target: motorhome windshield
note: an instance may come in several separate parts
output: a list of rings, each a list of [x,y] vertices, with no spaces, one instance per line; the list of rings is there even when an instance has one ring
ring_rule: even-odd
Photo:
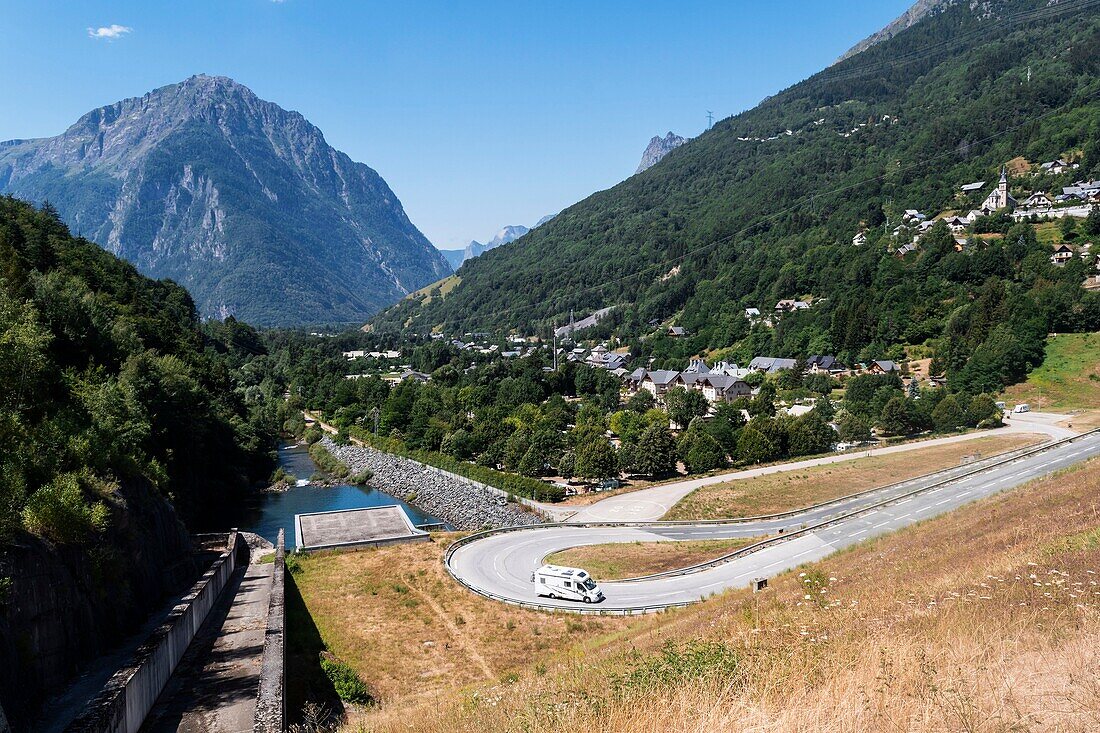
[[[595,582],[589,577],[584,583],[584,587],[589,590],[592,590],[596,588]]]

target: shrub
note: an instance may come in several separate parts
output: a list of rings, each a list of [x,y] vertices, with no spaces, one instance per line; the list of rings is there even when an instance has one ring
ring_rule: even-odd
[[[366,485],[374,475],[370,469],[365,469],[361,471],[350,475],[348,479],[349,483],[356,485]]]
[[[659,655],[641,659],[634,669],[613,679],[613,685],[621,692],[647,692],[657,688],[670,688],[700,680],[710,680],[726,685],[737,683],[742,674],[739,651],[720,642],[693,640],[683,644],[676,644],[671,641],[667,642]]]
[[[311,445],[309,449],[309,453],[311,457],[324,472],[335,478],[346,478],[350,472],[348,466],[339,460],[319,442]]]
[[[269,484],[277,484],[281,482],[292,484],[296,483],[297,479],[295,475],[286,471],[283,467],[280,466],[275,469],[269,480]]]
[[[102,502],[88,503],[85,499],[80,476],[70,473],[58,476],[49,484],[32,494],[22,512],[22,522],[25,529],[33,534],[61,543],[79,543],[89,539],[91,535],[106,530],[110,512]]]
[[[335,691],[342,701],[358,704],[372,704],[374,700],[365,684],[354,670],[344,662],[327,653],[321,653],[320,664],[326,675],[332,683]]]

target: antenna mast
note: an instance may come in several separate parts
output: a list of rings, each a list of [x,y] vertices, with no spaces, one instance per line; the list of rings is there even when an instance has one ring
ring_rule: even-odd
[[[708,123],[707,130],[711,129],[713,125],[713,112],[709,110],[707,112]]]
[[[557,336],[556,322],[552,327],[553,368],[555,373],[558,371],[558,359]]]

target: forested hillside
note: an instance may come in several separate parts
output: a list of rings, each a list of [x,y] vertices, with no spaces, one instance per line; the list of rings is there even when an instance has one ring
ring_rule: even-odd
[[[235,494],[239,496],[257,476],[266,475],[271,436],[263,434],[261,417],[250,415],[229,374],[229,364],[203,332],[189,293],[171,281],[152,281],[87,240],[73,238],[51,209],[38,210],[11,198],[0,199],[0,380],[0,439],[5,447],[0,463],[5,536],[20,527],[64,541],[78,538],[110,519],[100,515],[105,484],[122,477],[143,477],[168,497],[196,525],[209,524]]]
[[[0,693],[0,704],[17,722],[31,713],[40,696],[54,692],[87,660],[136,626],[151,609],[194,579],[188,531],[229,527],[230,513],[253,482],[270,474],[275,419],[268,414],[278,394],[261,400],[262,386],[247,387],[237,379],[237,363],[262,349],[252,329],[230,321],[204,332],[188,292],[170,281],[153,281],[89,241],[72,237],[54,210],[0,197],[0,456]]]
[[[1036,0],[949,5],[899,34],[719,124],[643,173],[578,203],[515,244],[502,247],[461,267],[459,284],[442,297],[406,300],[372,321],[374,332],[509,330],[536,334],[597,308],[619,306],[597,331],[635,341],[633,352],[670,360],[704,352],[742,359],[761,354],[792,356],[831,352],[847,362],[883,357],[907,348],[915,355],[934,355],[955,380],[975,354],[980,354],[991,377],[966,389],[982,392],[1018,375],[1038,358],[1047,331],[1100,328],[1099,298],[1081,289],[1086,262],[1056,269],[1047,261],[1050,251],[1027,225],[1010,231],[1010,221],[992,216],[959,253],[941,228],[917,252],[900,259],[891,252],[898,243],[889,233],[906,209],[936,212],[977,206],[958,191],[961,183],[995,181],[1003,163],[1021,157],[1034,163],[1068,155],[1081,164],[1073,173],[1041,181],[1051,189],[1100,174],[1100,3],[1090,0],[1050,4]],[[786,316],[775,328],[751,327],[742,312],[748,306],[769,312],[780,298],[812,298],[813,308]],[[670,322],[685,327],[687,338],[652,336]],[[1025,195],[1035,182],[1026,174],[1011,180],[1012,189]],[[854,248],[851,237],[866,228],[869,242]]]

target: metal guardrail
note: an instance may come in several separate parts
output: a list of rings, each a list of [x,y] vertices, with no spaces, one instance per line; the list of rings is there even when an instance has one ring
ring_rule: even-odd
[[[573,608],[548,605],[511,599],[474,586],[457,575],[451,566],[451,560],[455,552],[462,547],[493,535],[544,528],[564,527],[577,528],[646,528],[670,526],[709,526],[739,524],[795,516],[849,500],[956,470],[951,468],[860,492],[826,502],[778,514],[725,520],[683,520],[667,522],[616,522],[556,523],[494,529],[478,532],[456,540],[448,547],[443,559],[447,571],[457,582],[481,596],[513,605],[543,611],[599,615],[629,615],[655,612],[663,609],[691,605],[700,600],[639,606],[622,609]],[[942,480],[823,520],[752,544],[706,562],[670,571],[620,580],[614,582],[636,582],[663,577],[670,577],[695,573],[753,554],[763,549],[813,532],[836,523],[990,470],[1032,455],[1038,454],[1100,432],[1100,427],[1070,437],[1044,443],[1038,446],[1009,452],[987,459],[990,463]]]
[[[454,548],[497,534],[543,528],[570,527],[667,527],[731,525],[775,520],[800,515],[876,493],[887,491],[911,483],[925,480],[960,469],[956,466],[931,472],[895,482],[863,490],[810,505],[782,512],[744,517],[704,520],[663,520],[624,522],[555,522],[481,530],[458,540],[450,546]],[[983,462],[990,461],[989,467],[997,465],[994,461],[1011,460],[1007,457],[1026,451],[1052,447],[1054,443],[1046,442],[1033,448],[1022,448],[988,457]]]

